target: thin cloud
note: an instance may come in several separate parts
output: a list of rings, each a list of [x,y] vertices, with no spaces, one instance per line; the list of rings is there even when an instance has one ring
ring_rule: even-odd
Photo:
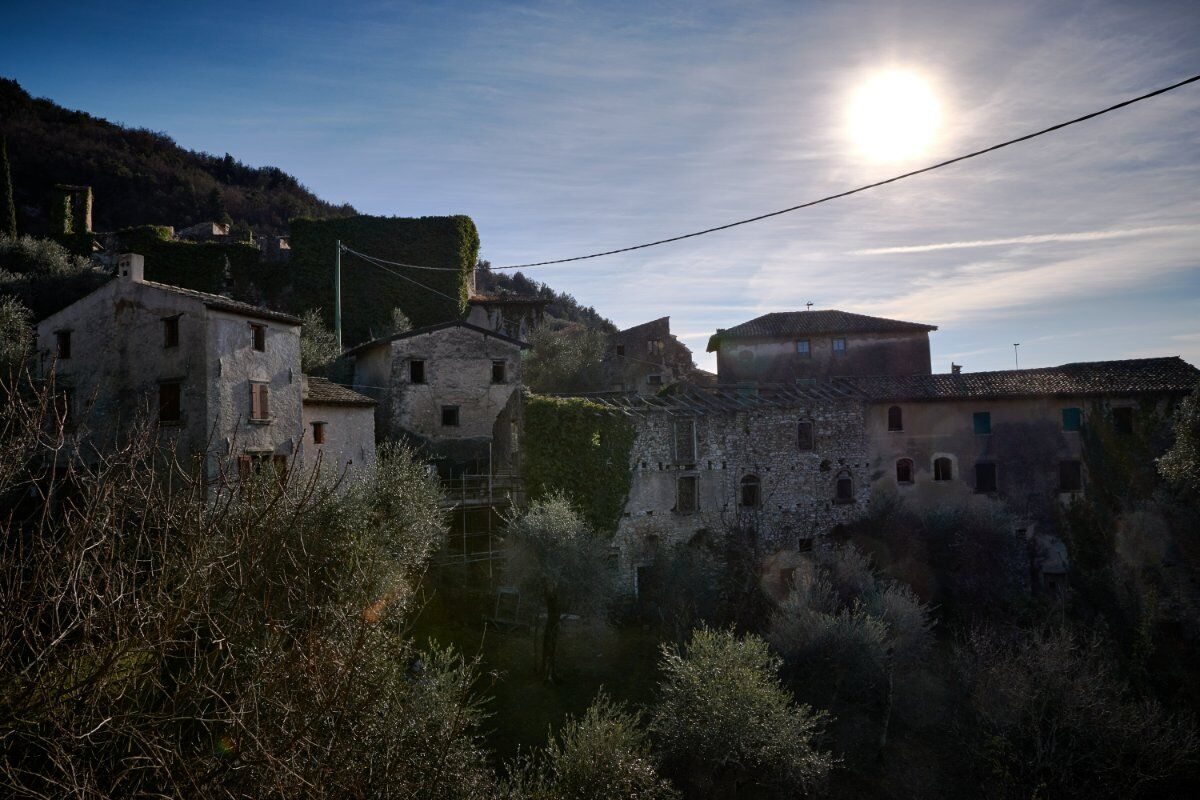
[[[1200,229],[1200,225],[1163,225],[1147,227],[1117,230],[1043,234],[981,240],[952,242],[918,245],[872,248],[850,251],[850,255],[877,255],[923,253],[935,251],[1011,245],[1053,243],[1062,242],[1088,242],[1119,238],[1185,231],[1192,231]]]

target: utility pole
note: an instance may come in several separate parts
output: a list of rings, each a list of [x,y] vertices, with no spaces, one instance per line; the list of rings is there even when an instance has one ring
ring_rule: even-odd
[[[342,246],[340,240],[337,240],[336,245],[335,265],[334,274],[334,323],[337,345],[340,353],[342,349],[341,292],[341,264]]]
[[[1020,343],[1013,343],[1014,351],[1015,366],[1019,371],[1019,349]]]

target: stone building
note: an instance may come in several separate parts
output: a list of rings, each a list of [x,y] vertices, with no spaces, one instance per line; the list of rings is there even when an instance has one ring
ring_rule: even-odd
[[[606,381],[610,390],[620,392],[630,391],[645,395],[655,393],[671,383],[688,379],[695,368],[691,351],[670,333],[669,315],[609,335],[604,367]]]
[[[234,462],[246,469],[273,459],[289,459],[298,454],[301,437],[302,377],[300,371],[300,320],[289,315],[259,308],[218,296],[145,280],[141,255],[121,255],[115,280],[41,321],[37,327],[37,343],[44,371],[52,369],[72,427],[89,431],[93,446],[100,449],[118,444],[118,438],[140,416],[156,422],[159,439],[175,448],[182,458],[204,457],[209,479]]]
[[[680,385],[657,397],[592,397],[633,416],[637,433],[631,456],[632,485],[614,541],[624,588],[636,591],[638,571],[651,563],[659,549],[690,540],[697,535],[722,535],[736,529],[753,528],[762,542],[772,550],[794,550],[863,512],[870,497],[870,477],[862,402],[851,392],[829,385],[760,387],[756,390]]]
[[[473,287],[468,300],[469,311],[467,321],[473,324],[505,335],[515,339],[525,340],[542,322],[548,301],[539,297],[500,291],[476,292]],[[474,283],[475,273],[471,273]]]
[[[319,468],[341,474],[374,470],[376,454],[374,425],[376,401],[321,377],[303,376],[302,403],[303,431],[300,452],[301,460],[307,470]]]
[[[770,313],[728,329],[719,329],[709,340],[707,352],[717,352],[718,374],[720,383],[791,383],[801,380],[825,380],[846,376],[917,375],[932,373],[928,334],[937,326],[869,316],[833,310]]]
[[[522,418],[521,383],[521,351],[530,346],[518,339],[463,321],[453,321],[369,341],[346,352],[353,360],[353,388],[376,400],[376,431],[378,439],[404,439],[418,445],[444,478],[466,475],[517,475],[520,469],[519,444]]]

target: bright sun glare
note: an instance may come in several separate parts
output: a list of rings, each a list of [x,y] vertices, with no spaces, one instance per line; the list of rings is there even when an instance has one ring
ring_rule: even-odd
[[[932,140],[939,124],[940,110],[938,102],[928,84],[918,76],[908,72],[890,71],[873,77],[856,92],[850,110],[851,133],[857,145],[870,158],[880,161],[901,161],[922,155]]]

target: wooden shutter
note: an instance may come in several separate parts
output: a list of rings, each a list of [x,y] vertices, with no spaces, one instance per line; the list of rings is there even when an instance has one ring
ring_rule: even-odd
[[[241,480],[248,480],[252,472],[252,460],[250,455],[239,455],[237,459],[237,464],[239,476]]]
[[[261,417],[261,419],[268,419],[270,415],[269,406],[269,386],[265,384],[260,384],[258,387],[261,395],[259,404]]]

